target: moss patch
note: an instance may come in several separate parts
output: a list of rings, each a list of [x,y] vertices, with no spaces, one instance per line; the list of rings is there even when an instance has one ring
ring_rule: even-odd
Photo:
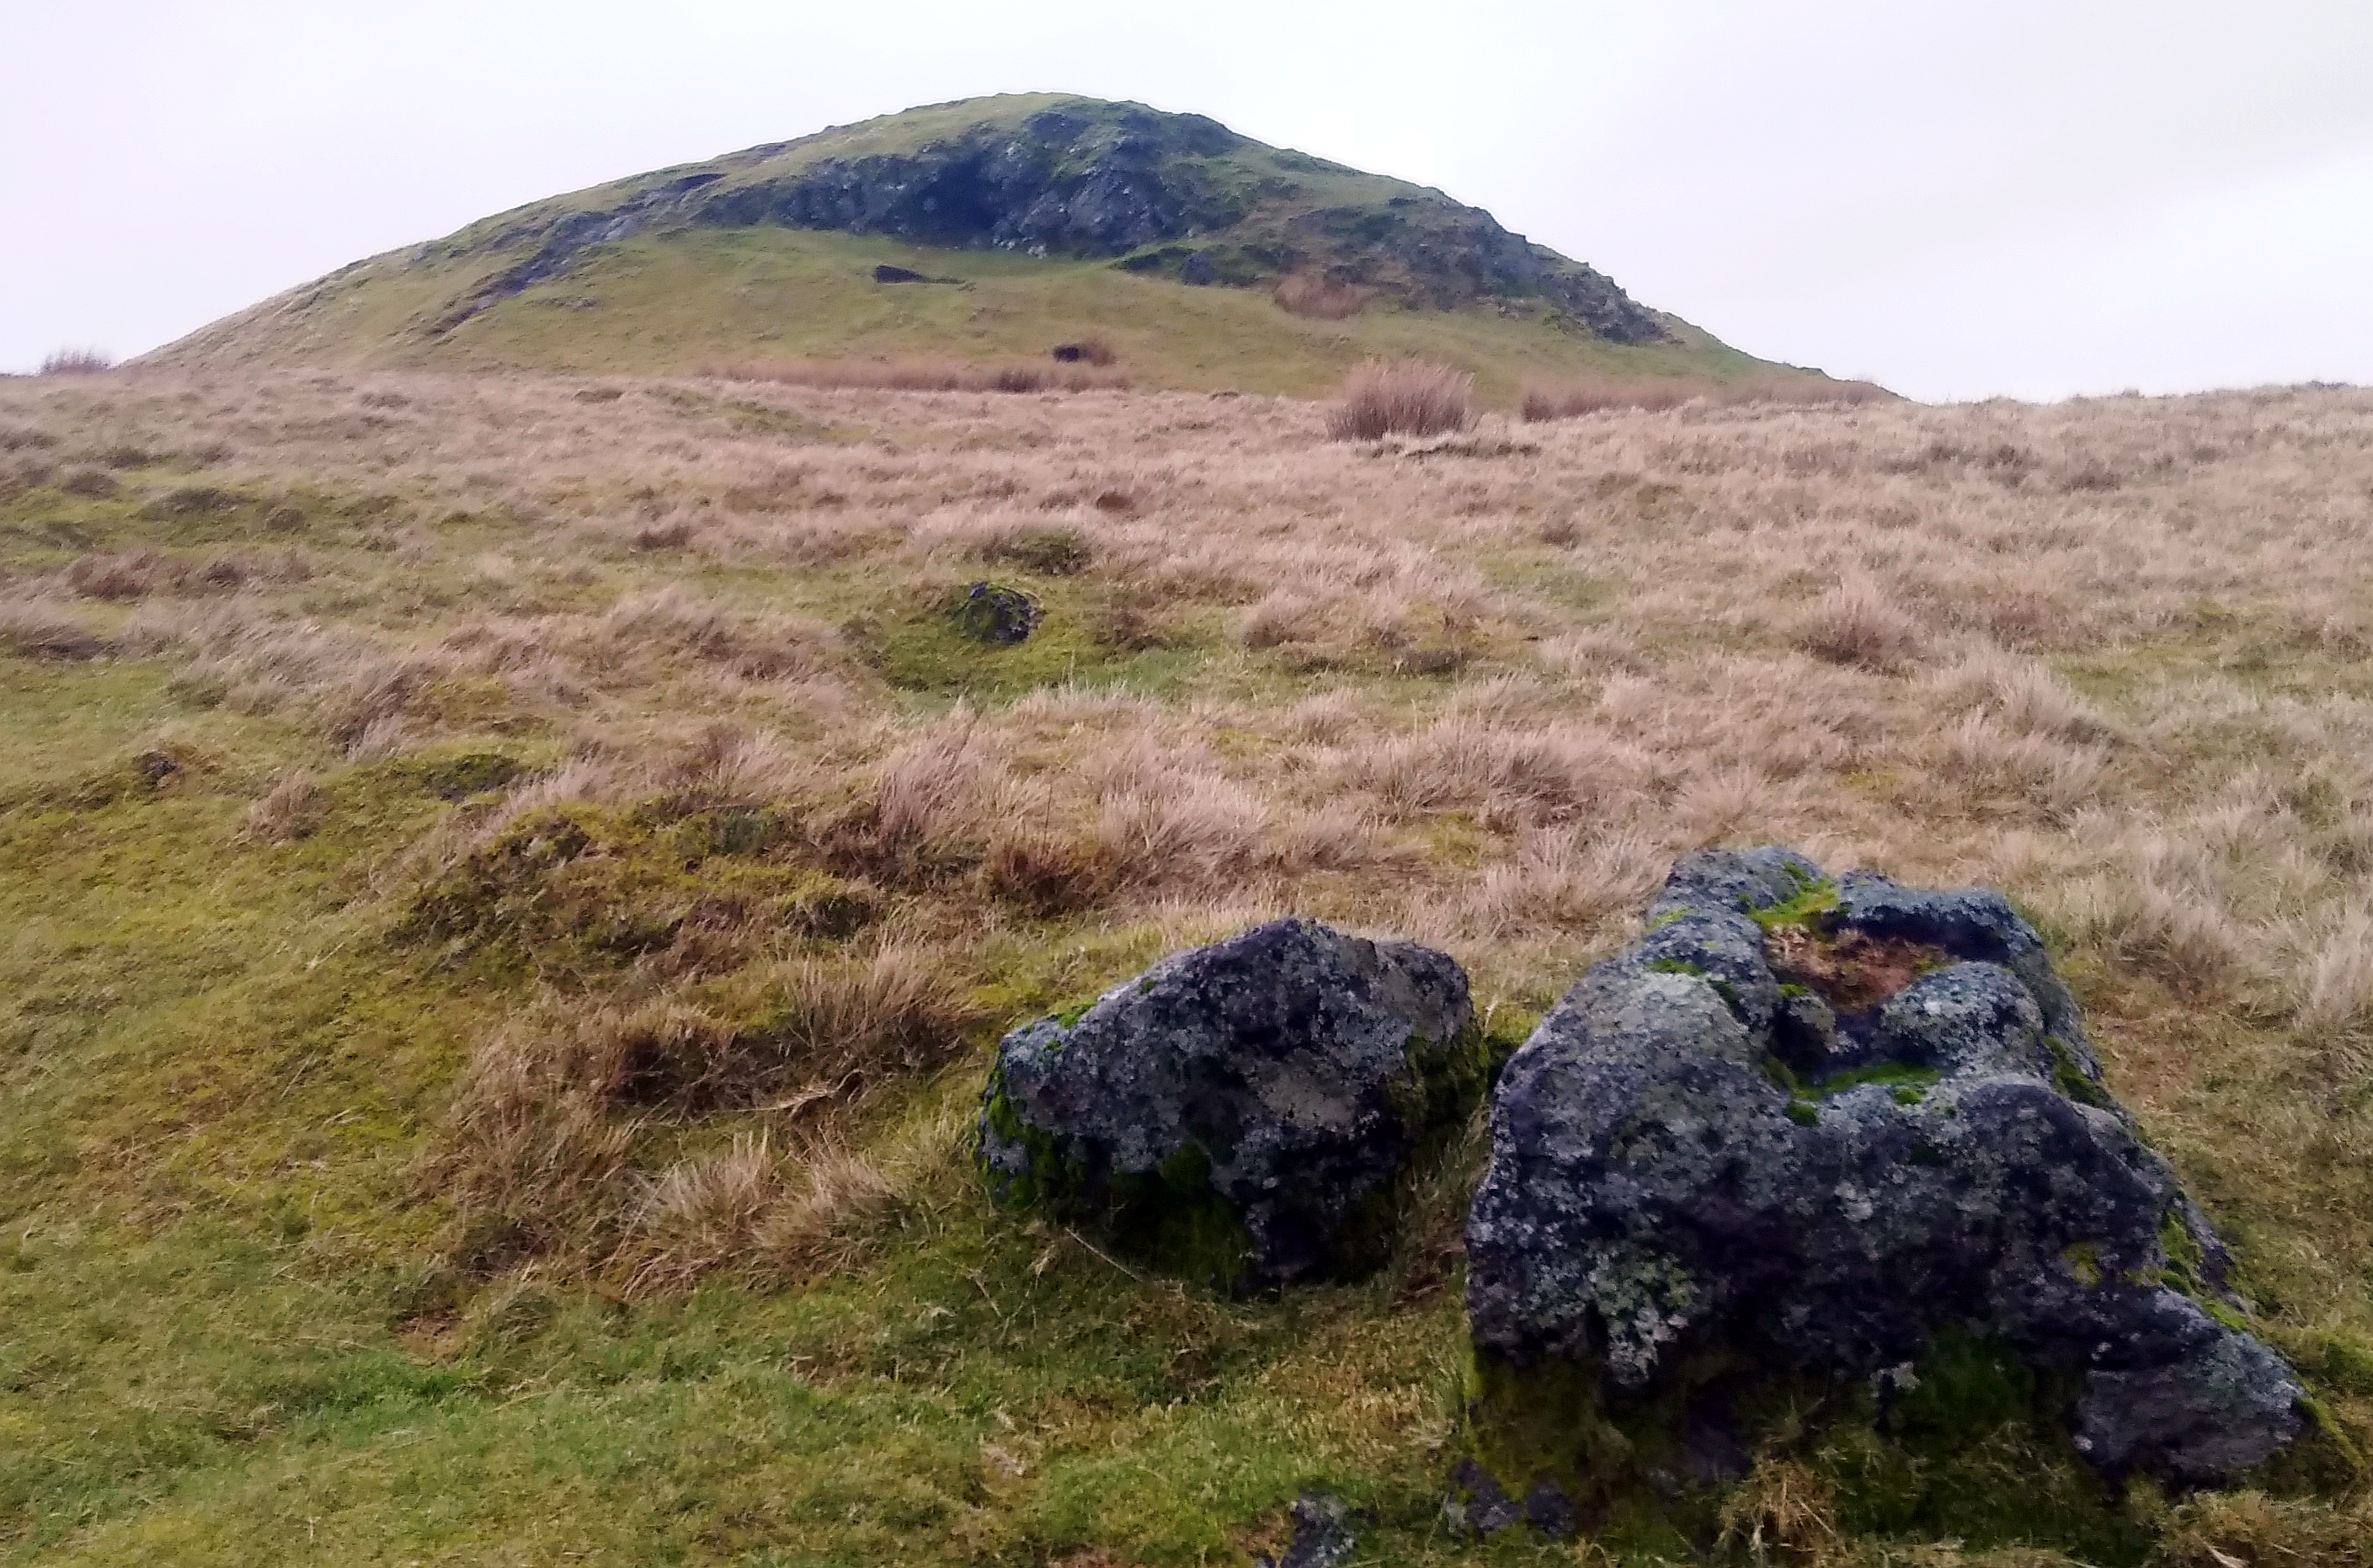
[[[780,842],[780,823],[768,813],[739,811],[700,813],[674,818],[573,802],[526,812],[418,890],[398,936],[443,942],[454,955],[482,955],[557,984],[579,984],[669,945],[692,928],[750,927],[831,937],[850,935],[878,913],[879,897],[870,890],[795,860],[754,858]]]
[[[977,636],[964,619],[966,588],[958,586],[918,606],[897,607],[852,622],[847,630],[868,660],[892,685],[919,693],[995,698],[1014,696],[1039,687],[1066,684],[1122,685],[1147,691],[1168,690],[1191,672],[1203,657],[1198,646],[1182,638],[1166,638],[1160,647],[1128,647],[1105,635],[1116,601],[1076,578],[1023,579],[1015,584],[1039,605],[1042,616],[1025,639],[1007,642]]]
[[[1811,1087],[1813,1095],[1826,1099],[1851,1089],[1874,1084],[1891,1087],[1899,1104],[1918,1104],[1927,1091],[1942,1078],[1941,1069],[1898,1062],[1886,1062],[1840,1072],[1822,1079]]]
[[[2048,1036],[2046,1043],[2052,1059],[2052,1082],[2057,1092],[2072,1101],[2099,1109],[2116,1109],[2115,1101],[2103,1087],[2086,1073],[2070,1046],[2057,1036]]]

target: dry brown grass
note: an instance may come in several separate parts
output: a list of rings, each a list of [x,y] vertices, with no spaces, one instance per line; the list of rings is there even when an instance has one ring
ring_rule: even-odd
[[[169,556],[151,549],[79,556],[64,571],[64,586],[76,596],[127,603],[157,594],[189,595],[229,593],[250,587],[295,585],[308,581],[317,570],[311,557],[300,549],[291,547],[263,552],[223,551],[200,556]]]
[[[62,606],[36,598],[0,599],[0,649],[20,657],[58,661],[80,661],[102,657],[117,649],[113,640],[91,629]]]
[[[1281,277],[1270,291],[1273,301],[1288,313],[1312,319],[1333,321],[1348,319],[1359,313],[1368,302],[1367,292],[1354,285],[1334,281],[1318,273],[1296,272]]]
[[[1894,394],[1873,383],[1773,376],[1727,382],[1676,378],[1580,379],[1525,388],[1519,410],[1526,422],[1541,423],[1618,410],[1663,411],[1699,402],[1714,406],[1806,406],[1853,405],[1893,401]]]
[[[2256,1491],[2201,1496],[2179,1505],[2173,1524],[2150,1561],[2154,1568],[2267,1568],[2276,1564],[2320,1568],[2365,1568],[2373,1562],[2373,1506],[2363,1498],[2339,1505],[2310,1500],[2273,1498]]]
[[[451,1136],[422,1167],[454,1213],[452,1250],[464,1265],[490,1269],[528,1254],[551,1253],[595,1267],[627,1257],[639,1278],[681,1277],[728,1255],[708,1246],[752,1202],[773,1203],[777,1164],[764,1136],[722,1160],[679,1166],[647,1189],[628,1156],[642,1119],[754,1110],[774,1127],[824,1126],[827,1142],[836,1122],[883,1085],[917,1081],[957,1051],[976,1018],[943,955],[894,942],[864,955],[792,959],[740,967],[717,982],[677,987],[650,1000],[589,1010],[555,1002],[486,1042],[455,1095]],[[848,1202],[862,1197],[853,1176],[831,1188]]]
[[[1722,1546],[1736,1545],[1753,1563],[1843,1564],[1847,1560],[1836,1521],[1836,1501],[1832,1488],[1811,1469],[1793,1460],[1766,1456],[1724,1502],[1721,1513]]]
[[[1473,375],[1422,361],[1370,359],[1353,369],[1338,390],[1338,403],[1328,416],[1328,433],[1338,439],[1374,439],[1394,434],[1428,436],[1463,430],[1472,424]]]
[[[2332,389],[1937,409],[1896,403],[1631,409],[1426,445],[1327,440],[1328,408],[1268,400],[1137,394],[1053,402],[778,383],[641,382],[591,404],[576,380],[391,375],[187,379],[140,371],[0,385],[4,444],[45,472],[6,504],[137,519],[190,476],[104,463],[111,451],[211,451],[206,484],[304,506],[303,528],[138,521],[10,557],[0,645],[44,679],[115,653],[157,661],[178,701],[283,720],[319,750],[254,771],[250,799],[295,769],[329,790],[352,758],[405,758],[438,742],[551,754],[498,802],[459,801],[430,839],[368,879],[388,898],[535,810],[586,802],[669,825],[704,810],[774,813],[776,857],[867,888],[883,913],[853,940],[745,918],[638,960],[567,1000],[567,1028],[530,990],[459,1096],[440,1190],[471,1214],[481,1260],[567,1256],[673,1280],[641,1216],[664,1173],[756,1136],[791,1193],[809,1138],[878,1161],[869,1118],[993,1025],[902,1003],[872,954],[895,948],[966,986],[1040,964],[1046,1000],[1101,984],[1152,949],[1287,909],[1440,942],[1473,968],[1480,998],[1537,1008],[1631,929],[1642,896],[1677,852],[1771,838],[1914,879],[2005,885],[2063,942],[2120,1092],[2203,1189],[2248,1221],[2253,1274],[2279,1287],[2285,1321],[2372,1325],[2360,1281],[2373,1262],[2373,394]],[[931,595],[988,564],[1031,575],[1069,651],[1033,686],[902,688],[879,649]],[[670,1199],[694,1235],[741,1235],[734,1166]],[[253,829],[260,842],[305,819],[293,784]],[[749,1027],[773,987],[800,995],[777,1030]],[[106,474],[115,493],[54,497],[57,478]],[[1119,606],[1153,626],[1100,641]],[[622,1041],[659,1067],[619,1079]]]
[[[770,1131],[739,1134],[724,1151],[680,1161],[646,1185],[635,1200],[614,1270],[632,1293],[678,1288],[719,1269],[742,1268],[777,1282],[813,1280],[856,1268],[872,1253],[886,1235],[926,1218],[932,1206],[964,1197],[949,1178],[971,1127],[959,1101],[908,1120],[862,1152],[832,1134],[788,1138],[778,1145]]]
[[[242,823],[243,836],[252,840],[270,843],[285,842],[307,837],[318,827],[326,805],[326,795],[311,774],[301,770],[286,774],[248,809]]]
[[[755,361],[726,363],[704,369],[703,374],[727,380],[840,390],[854,389],[916,392],[1030,393],[1125,390],[1130,382],[1125,372],[1107,369],[1117,356],[1098,338],[1104,358],[1093,357],[1084,345],[1073,363],[1058,352],[1053,364],[984,365],[953,359]]]
[[[1856,578],[1828,591],[1807,618],[1801,642],[1807,651],[1831,662],[1881,672],[1892,671],[1915,658],[1927,642],[1921,624],[1894,605],[1880,588],[1867,579]]]

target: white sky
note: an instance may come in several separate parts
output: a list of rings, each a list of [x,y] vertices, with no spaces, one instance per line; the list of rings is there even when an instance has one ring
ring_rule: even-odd
[[[1211,114],[1251,136],[1441,187],[1755,354],[1876,379],[1923,399],[2176,390],[2284,380],[2373,379],[2373,0],[1601,0],[1470,7],[1191,0],[834,0],[824,5],[727,0],[419,0],[373,6],[313,0],[0,0],[0,369],[29,369],[61,345],[133,355],[330,268],[545,194],[924,103],[998,91],[1070,90]]]

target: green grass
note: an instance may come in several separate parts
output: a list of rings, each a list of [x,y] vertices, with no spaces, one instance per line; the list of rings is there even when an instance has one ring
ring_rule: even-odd
[[[519,993],[499,969],[442,967],[394,938],[356,870],[428,828],[488,763],[485,746],[325,770],[326,816],[313,837],[275,847],[239,839],[242,806],[282,765],[321,762],[298,731],[173,698],[155,666],[55,667],[7,661],[0,745],[29,775],[102,773],[168,725],[190,752],[227,760],[93,807],[40,804],[0,822],[0,1562],[1025,1562],[1093,1542],[1151,1564],[1233,1561],[1234,1531],[1273,1531],[1302,1488],[1327,1486],[1375,1512],[1377,1541],[1403,1562],[1450,1561],[1433,1515],[1462,1334],[1454,1293],[1416,1314],[1396,1305],[1390,1281],[1242,1305],[1121,1270],[1060,1233],[992,1211],[962,1176],[860,1275],[809,1292],[757,1293],[727,1280],[678,1301],[627,1304],[593,1286],[469,1281],[431,1262],[441,1206],[414,1176],[464,1048]],[[1014,955],[1004,983],[1051,991],[1083,977],[1042,949]],[[1097,979],[1143,961],[1150,933],[1122,933],[1110,952],[1080,951]],[[961,1071],[913,1104],[970,1099],[975,1076]],[[1557,1560],[1555,1547],[1505,1546],[1500,1561]]]
[[[566,275],[497,303],[444,338],[429,341],[418,329],[481,269],[476,260],[411,268],[380,261],[330,287],[341,308],[256,328],[251,343],[261,357],[346,366],[397,365],[455,369],[531,366],[593,373],[684,373],[707,365],[807,359],[944,357],[976,362],[1043,361],[1051,346],[1094,332],[1110,339],[1136,386],[1316,396],[1331,389],[1345,370],[1370,355],[1415,355],[1474,371],[1486,402],[1510,405],[1526,382],[1586,375],[1697,375],[1724,381],[1769,370],[1766,364],[1686,328],[1676,344],[1631,347],[1479,309],[1445,311],[1378,306],[1343,322],[1314,322],[1280,311],[1259,288],[1190,287],[1102,263],[916,247],[880,238],[765,228],[642,235],[589,252]],[[871,273],[881,263],[964,280],[964,286],[873,284]]]

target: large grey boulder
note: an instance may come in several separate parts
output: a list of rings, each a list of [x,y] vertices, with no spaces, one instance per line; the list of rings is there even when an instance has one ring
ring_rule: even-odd
[[[1654,1446],[1646,1423],[1689,1425],[1655,1461],[1704,1480],[1741,1459],[1746,1404],[1776,1383],[1876,1413],[1917,1385],[1940,1344],[1988,1347],[2016,1359],[2045,1420],[2098,1470],[2188,1486],[2221,1480],[2266,1460],[2301,1431],[2303,1389],[2283,1360],[2250,1331],[2226,1285],[2227,1253],[2170,1169],[2105,1089],[2076,1007],[2034,930],[1995,892],[1921,892],[1864,872],[1835,880],[1789,850],[1688,856],[1653,903],[1645,935],[1583,977],[1506,1066],[1492,1097],[1490,1161],[1467,1223],[1468,1309],[1484,1378],[1538,1385],[1556,1368],[1578,1389],[1574,1440],[1640,1459]],[[1542,1477],[1496,1474],[1490,1495],[1525,1495]]]
[[[1481,1093],[1485,1064],[1462,969],[1445,954],[1410,942],[1373,942],[1306,919],[1282,919],[1166,959],[1073,1014],[1044,1018],[1006,1035],[982,1103],[978,1159],[999,1199],[1097,1223],[1124,1250],[1232,1289],[1356,1273],[1379,1262],[1390,1238],[1395,1182],[1429,1139],[1466,1118]]]

